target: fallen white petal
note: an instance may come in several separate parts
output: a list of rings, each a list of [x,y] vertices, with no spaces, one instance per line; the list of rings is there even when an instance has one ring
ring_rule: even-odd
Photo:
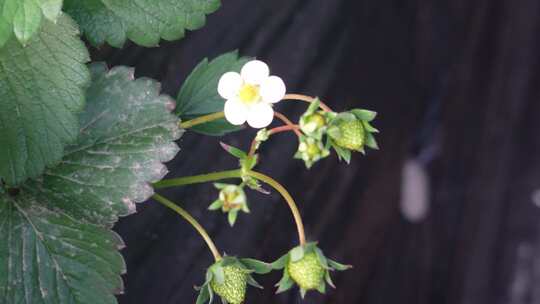
[[[261,85],[260,90],[260,94],[263,100],[268,103],[274,103],[278,102],[282,100],[286,93],[286,87],[284,81],[280,77],[276,76],[269,76]]]
[[[269,68],[267,64],[261,61],[257,60],[253,60],[248,62],[242,67],[241,72],[241,76],[244,81],[249,84],[258,85],[262,84],[262,82],[268,78],[269,74]]]
[[[228,72],[223,74],[220,79],[218,85],[218,91],[219,95],[225,99],[231,99],[235,98],[238,92],[243,84],[242,78],[240,74],[236,72]]]
[[[248,110],[247,106],[243,103],[235,99],[230,99],[225,102],[224,112],[226,120],[230,123],[234,125],[241,125],[246,122],[248,115]]]
[[[249,111],[247,121],[250,126],[254,128],[263,128],[268,126],[272,122],[274,115],[273,107],[269,104],[264,102],[260,102],[249,107]]]

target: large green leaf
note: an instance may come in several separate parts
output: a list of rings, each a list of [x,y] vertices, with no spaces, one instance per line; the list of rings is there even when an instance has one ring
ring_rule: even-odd
[[[77,20],[86,36],[93,45],[98,46],[106,42],[115,47],[121,47],[127,39],[144,46],[156,46],[161,38],[171,41],[183,38],[186,29],[193,30],[200,28],[205,24],[206,14],[212,13],[220,7],[220,0],[84,0],[65,0],[64,9]]]
[[[46,170],[42,178],[30,181],[23,187],[43,199],[43,204],[52,208],[60,207],[68,214],[78,219],[109,226],[115,223],[118,216],[124,216],[135,212],[135,202],[144,202],[154,193],[149,183],[160,180],[167,172],[166,167],[161,163],[172,159],[180,148],[173,142],[182,134],[178,127],[178,119],[170,112],[174,107],[174,100],[167,96],[159,94],[159,84],[152,80],[144,78],[133,80],[133,70],[125,67],[118,67],[107,72],[104,65],[96,64],[91,67],[93,74],[93,80],[87,94],[87,108],[81,116],[81,135],[77,143],[66,148],[66,155],[56,167]]]
[[[90,79],[89,73],[85,64],[89,59],[86,48],[78,36],[78,30],[75,24],[67,15],[60,16],[57,23],[45,21],[39,33],[33,36],[24,48],[13,36],[0,50],[0,120],[0,179],[4,179],[9,184],[17,184],[29,177],[35,177],[42,173],[45,167],[59,161],[63,154],[63,149],[66,144],[74,141],[78,134],[78,114],[84,106],[84,91]]]
[[[23,44],[28,43],[33,36],[37,33],[44,19],[55,23],[61,12],[62,4],[62,0],[0,0],[0,48],[15,34],[16,38]]]
[[[77,221],[60,210],[53,210],[43,207],[36,197],[20,194],[15,199],[5,194],[0,194],[0,234],[2,238],[0,245],[0,303],[41,304],[49,303],[60,304],[68,303],[87,304],[102,304],[117,303],[114,294],[123,289],[121,275],[125,272],[124,260],[117,250],[123,246],[121,239],[111,231],[97,226]]]
[[[181,89],[177,98],[178,107],[176,111],[182,120],[187,120],[208,114],[223,111],[225,101],[217,92],[218,83],[221,76],[225,73],[231,71],[239,72],[242,67],[251,58],[245,57],[239,57],[237,51],[233,51],[222,55],[210,61],[206,59],[199,63],[185,81]],[[193,127],[192,130],[208,135],[213,135],[218,136],[241,129],[239,127],[231,125],[226,120],[222,119],[213,122],[200,125]]]
[[[132,70],[122,66],[109,71],[100,64],[91,66],[93,81],[87,95],[87,107],[81,115],[81,130],[78,142],[66,149],[66,154],[59,165],[46,171],[42,177],[28,181],[19,189],[5,191],[0,187],[0,234],[3,240],[0,244],[0,303],[41,304],[116,304],[114,294],[122,291],[123,287],[120,276],[125,270],[123,259],[117,250],[123,247],[121,239],[108,229],[118,218],[136,210],[133,202],[146,200],[153,193],[148,183],[161,179],[166,172],[162,162],[172,159],[179,149],[173,141],[181,136],[177,118],[169,112],[174,108],[174,101],[169,97],[159,95],[159,85],[154,81],[147,79],[134,80]]]

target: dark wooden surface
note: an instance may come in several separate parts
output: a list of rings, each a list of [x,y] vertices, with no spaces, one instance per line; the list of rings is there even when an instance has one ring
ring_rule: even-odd
[[[364,157],[355,156],[350,167],[330,157],[307,172],[301,163],[291,159],[297,145],[291,135],[278,135],[263,148],[261,170],[284,183],[301,204],[310,240],[318,240],[329,256],[355,265],[355,269],[334,276],[338,289],[325,296],[310,294],[305,303],[444,303],[453,304],[540,303],[539,241],[540,191],[540,103],[539,98],[540,4],[537,0],[508,1],[494,0],[401,1],[397,0],[226,0],[222,9],[208,18],[208,25],[179,42],[163,43],[159,49],[145,49],[130,45],[120,51],[105,48],[94,52],[94,59],[137,67],[137,74],[162,80],[164,92],[175,96],[183,80],[198,61],[237,48],[245,55],[257,56],[270,64],[273,72],[284,77],[290,90],[322,96],[337,111],[353,107],[366,107],[381,113],[376,125],[382,132],[379,139],[382,150]],[[126,293],[120,297],[121,303],[193,303],[196,296],[192,286],[200,283],[211,258],[201,240],[188,225],[153,201],[139,205],[139,213],[122,220],[116,228],[128,244],[123,252],[127,260]],[[222,250],[230,254],[274,260],[294,245],[296,235],[290,214],[278,195],[249,194],[253,214],[241,217],[234,229],[228,228],[224,216],[204,211],[217,194],[209,184],[167,191],[172,200],[180,202],[206,226]],[[235,161],[220,150],[217,139],[187,133],[179,142],[183,150],[169,166],[173,177],[235,167]],[[428,170],[432,192],[429,216],[417,224],[405,220],[400,213],[401,174],[405,160],[418,159]],[[297,291],[275,296],[271,287],[280,277],[276,273],[262,279],[265,291],[250,290],[248,303],[300,303]],[[248,146],[252,130],[222,138],[230,144]],[[295,117],[304,109],[297,103],[279,104],[279,110]]]

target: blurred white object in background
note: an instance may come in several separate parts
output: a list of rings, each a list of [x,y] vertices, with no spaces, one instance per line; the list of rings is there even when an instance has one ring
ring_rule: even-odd
[[[401,193],[400,208],[402,216],[407,220],[413,223],[419,223],[427,217],[429,211],[430,197],[430,187],[429,178],[426,169],[422,163],[415,159],[408,159],[404,164],[402,171],[402,178]]]

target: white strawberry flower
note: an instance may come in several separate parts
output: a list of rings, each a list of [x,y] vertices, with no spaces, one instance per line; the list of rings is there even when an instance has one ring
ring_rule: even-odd
[[[269,68],[267,64],[258,60],[253,60],[246,63],[242,68],[240,73],[234,72],[227,72],[220,78],[218,86],[218,94],[226,100],[224,108],[225,117],[227,121],[234,125],[241,125],[247,122],[252,128],[263,128],[268,126],[272,122],[274,115],[273,104],[279,102],[285,96],[286,90],[285,84],[281,78],[277,76],[270,76]]]

